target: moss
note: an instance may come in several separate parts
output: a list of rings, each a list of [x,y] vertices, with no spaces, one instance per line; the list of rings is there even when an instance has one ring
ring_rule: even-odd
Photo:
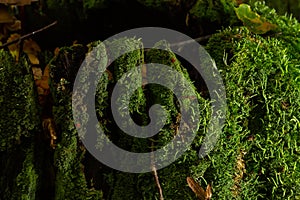
[[[293,16],[299,20],[300,18],[300,6],[299,1],[295,0],[284,0],[286,1],[280,0],[281,1],[273,0],[265,0],[266,4],[267,5],[272,8],[276,9],[276,10],[280,15],[284,15],[287,13],[293,14]]]
[[[39,171],[36,169],[35,164],[34,151],[33,144],[28,148],[25,153],[26,155],[23,165],[22,171],[20,172],[16,178],[16,185],[14,189],[11,199],[18,199],[27,200],[36,199],[37,195],[37,192],[39,188]]]
[[[206,47],[212,57],[216,59],[226,86],[228,114],[223,136],[219,139],[219,143],[214,152],[210,155],[213,159],[212,164],[208,171],[213,174],[215,188],[221,188],[215,191],[215,198],[231,198],[234,193],[236,198],[243,199],[247,198],[256,199],[262,198],[273,199],[292,198],[300,196],[296,189],[300,183],[297,181],[300,174],[292,167],[300,164],[293,152],[299,152],[297,147],[299,140],[297,134],[299,127],[294,120],[299,119],[299,89],[298,85],[299,69],[299,61],[294,58],[300,55],[297,47],[289,42],[286,38],[294,38],[291,34],[299,24],[293,19],[286,16],[279,16],[263,4],[257,3],[255,9],[274,23],[278,24],[282,31],[280,34],[274,34],[267,36],[261,36],[253,34],[243,27],[239,28],[229,28],[213,36]],[[241,162],[246,164],[242,169],[236,168]],[[239,154],[241,149],[245,154]]]
[[[78,46],[74,46],[70,48],[61,49],[59,54],[51,63],[53,71],[52,72],[53,76],[52,83],[53,83],[52,92],[56,100],[53,109],[53,114],[55,122],[56,123],[59,136],[59,141],[54,153],[54,164],[56,168],[55,191],[55,199],[102,199],[102,192],[88,187],[88,180],[86,180],[84,170],[84,165],[82,164],[85,153],[85,149],[79,140],[76,128],[73,122],[72,111],[71,90],[75,77],[74,77],[82,62],[87,49],[80,45]],[[60,90],[57,86],[56,80],[59,80],[65,77],[70,85],[66,85],[66,90]],[[76,65],[69,66],[70,63],[76,63]],[[65,69],[63,74],[60,69]]]
[[[155,104],[159,104],[165,107],[168,114],[164,128],[160,130],[159,135],[147,140],[139,139],[132,139],[128,137],[118,136],[118,144],[130,151],[139,152],[144,151],[148,152],[152,149],[159,148],[163,146],[172,139],[176,132],[177,120],[179,112],[174,95],[171,91],[159,85],[151,84],[143,88],[142,92],[145,95],[134,96],[131,100],[139,103],[145,102],[147,108]],[[194,196],[190,189],[186,186],[186,177],[191,174],[196,175],[203,175],[207,168],[208,162],[202,163],[198,163],[197,151],[194,149],[187,152],[175,163],[159,171],[158,173],[162,186],[165,198],[168,199],[192,199]],[[112,171],[108,177],[112,177],[108,182],[111,189],[108,199],[154,199],[159,198],[158,190],[152,173],[136,174],[131,174]],[[183,74],[187,81],[190,81],[189,75],[184,67],[176,57],[176,55],[170,51],[168,44],[164,41],[156,43],[155,48],[160,48],[165,50],[152,49],[145,52],[145,63],[158,63],[166,65]],[[134,62],[131,55],[138,55],[133,53],[119,59],[114,63],[114,67],[113,73],[117,73],[126,69],[128,60],[133,64],[137,61],[143,60],[143,57],[137,56]],[[162,69],[160,75],[165,78],[166,84],[170,87],[176,87],[181,88],[179,77],[176,79],[168,78],[170,74],[164,74]],[[200,117],[203,125],[199,131],[199,138],[202,138],[205,126],[205,117]],[[205,101],[199,95],[199,101],[202,102],[201,107],[204,112],[208,111],[204,109]],[[141,119],[143,124],[149,119],[145,112]],[[148,70],[146,77],[152,77]],[[116,135],[116,131],[112,131],[110,134]],[[202,169],[196,170],[197,166]],[[122,48],[123,44],[118,45]],[[146,111],[142,109],[143,113]],[[200,145],[198,143],[193,145]],[[146,82],[151,80],[145,80]]]
[[[300,116],[299,63],[299,23],[294,18],[279,15],[263,3],[254,3],[252,9],[278,26],[280,30],[262,35],[253,34],[245,27],[236,24],[220,31],[212,36],[205,47],[216,62],[225,83],[227,99],[227,113],[224,129],[215,147],[210,155],[200,160],[198,156],[198,151],[202,144],[210,114],[210,101],[197,94],[200,105],[199,128],[195,140],[186,152],[172,164],[158,171],[158,175],[165,199],[196,199],[186,182],[186,177],[191,176],[199,182],[202,187],[213,181],[213,199],[298,199],[300,183],[299,162],[299,120]],[[86,150],[80,141],[72,118],[71,92],[76,73],[87,53],[102,42],[97,41],[87,46],[77,45],[61,48],[59,53],[51,62],[51,91],[55,100],[53,111],[59,137],[57,147],[54,151],[55,181],[54,199],[159,199],[159,192],[152,173],[130,174],[104,168],[101,164],[93,170],[103,178],[99,180],[92,176],[86,177],[87,173],[85,163]],[[35,155],[41,145],[35,146],[32,135],[39,130],[39,111],[37,105],[33,81],[29,66],[23,58],[17,65],[7,52],[0,50],[0,73],[1,83],[5,83],[1,90],[0,102],[4,103],[3,112],[5,116],[1,118],[1,163],[4,163],[0,183],[2,189],[0,193],[5,199],[28,199],[39,198],[39,189],[43,186],[40,161]],[[174,53],[170,52],[168,45],[164,40],[155,45],[166,50],[142,50],[143,42],[135,38],[125,38],[114,41],[110,44],[116,47],[113,51],[104,47],[95,52],[101,59],[102,64],[108,62],[108,56],[118,52],[122,48],[128,48],[130,52],[118,58],[103,75],[99,82],[96,97],[96,108],[99,121],[106,134],[119,146],[130,151],[139,152],[147,152],[165,145],[177,133],[179,112],[178,101],[170,90],[154,84],[139,88],[130,99],[129,110],[132,117],[140,126],[149,123],[148,108],[157,103],[163,105],[168,112],[167,122],[158,135],[148,139],[139,139],[130,137],[117,128],[110,113],[109,99],[116,82],[129,70],[146,63],[160,63],[170,66],[191,82],[187,68]],[[210,20],[218,22],[218,10],[225,12],[225,16],[231,16],[230,11],[232,5],[229,1],[211,2],[197,1],[192,10],[198,19],[202,17],[198,9],[206,8],[206,15],[212,15]],[[176,87],[183,87],[178,80],[166,75],[165,81]],[[61,78],[65,78],[68,83],[65,90],[59,88]],[[133,85],[145,81],[145,76],[128,83]],[[118,105],[122,108],[126,107],[122,96],[117,99]],[[89,116],[84,114],[83,122],[87,123]],[[99,186],[94,188],[92,182]],[[25,107],[26,115],[22,114]],[[232,23],[228,17],[227,22]],[[11,155],[5,155],[8,151]],[[102,193],[103,188],[107,189]]]
[[[108,1],[106,0],[84,0],[83,3],[83,7],[85,10],[89,10],[102,9],[107,7],[107,5]]]
[[[236,16],[234,12],[234,8],[236,5],[235,1],[231,0],[220,0],[216,1],[208,0],[197,0],[195,4],[191,8],[188,12],[189,16],[188,21],[190,27],[199,27],[199,24],[203,24],[198,31],[200,30],[200,34],[209,34],[219,29],[233,25],[239,24],[240,23]]]
[[[31,67],[23,56],[17,64],[8,51],[0,50],[0,57],[1,61],[0,66],[0,80],[1,84],[0,95],[1,108],[0,127],[0,151],[8,150],[15,147],[16,145],[21,143],[22,138],[34,136],[40,129],[40,121],[39,117],[40,113],[39,107],[37,101],[37,95],[31,70]]]
[[[101,191],[97,191],[93,189],[89,189],[87,186],[87,180],[85,179],[84,170],[82,162],[85,151],[83,147],[79,144],[77,131],[73,122],[72,118],[71,100],[67,95],[66,98],[60,100],[61,104],[54,107],[54,116],[56,120],[57,126],[61,129],[60,135],[61,139],[56,149],[54,154],[55,166],[57,169],[56,173],[55,188],[55,199],[87,199],[89,196],[89,199],[101,199],[102,195]]]

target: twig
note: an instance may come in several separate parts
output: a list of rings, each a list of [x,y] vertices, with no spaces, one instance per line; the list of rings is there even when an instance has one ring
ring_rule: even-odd
[[[6,43],[1,46],[0,45],[0,49],[2,49],[10,45],[18,42],[18,43],[22,41],[22,40],[27,38],[33,35],[35,35],[35,34],[45,30],[58,23],[56,22],[58,21],[54,21],[54,22],[40,29],[38,29],[38,30],[28,34],[21,36],[21,37],[14,40]]]
[[[152,161],[152,169],[155,179],[156,184],[158,188],[160,197],[160,200],[164,200],[163,193],[159,180],[157,172],[154,161],[153,147],[152,149],[151,155]],[[152,143],[152,148],[153,146],[153,141]]]
[[[208,40],[211,36],[212,38],[212,35],[208,35],[200,37],[194,39],[182,41],[180,42],[172,43],[171,42],[170,47],[177,47],[179,51],[180,51],[180,50],[182,47],[191,43],[194,43],[195,41],[200,43],[201,42]],[[148,52],[149,50],[150,52],[151,48],[146,48],[148,49],[144,49],[144,51]]]
[[[200,37],[193,39],[184,41],[176,43],[174,43],[170,44],[171,48],[173,46],[182,46],[192,43],[196,41],[196,42],[200,42],[208,40],[211,36],[212,38],[212,35],[208,35]]]

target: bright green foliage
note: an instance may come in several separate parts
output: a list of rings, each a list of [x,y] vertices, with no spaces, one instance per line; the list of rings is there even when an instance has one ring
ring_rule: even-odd
[[[273,24],[277,25],[278,26],[278,30],[276,32],[275,36],[281,40],[285,41],[285,45],[289,46],[288,47],[287,49],[294,59],[298,59],[300,48],[300,30],[299,32],[300,27],[299,22],[291,15],[285,14],[287,15],[278,15],[275,10],[268,7],[262,2],[256,2],[253,6],[253,11],[256,12],[265,18]]]
[[[1,115],[0,120],[0,151],[9,150],[22,141],[22,137],[32,137],[40,128],[39,110],[37,102],[37,94],[35,88],[33,77],[30,66],[23,57],[20,59],[19,63],[15,63],[14,59],[10,56],[9,52],[0,49],[0,80],[1,84],[0,93]]]
[[[228,115],[223,135],[211,156],[212,160],[212,167],[208,169],[214,178],[214,194],[216,199],[230,199],[234,196],[239,199],[290,199],[299,198],[300,194],[298,189],[300,185],[299,179],[300,173],[297,169],[300,163],[298,158],[299,150],[299,123],[300,93],[298,80],[300,75],[299,66],[299,59],[295,59],[295,56],[299,58],[298,46],[290,45],[285,37],[292,37],[283,33],[289,32],[286,24],[290,24],[292,29],[300,26],[295,20],[284,17],[270,18],[276,14],[258,2],[259,9],[252,9],[264,13],[268,13],[268,20],[272,19],[282,30],[282,34],[265,38],[251,33],[243,27],[225,30],[213,36],[210,40],[207,49],[216,61],[224,80],[227,94]],[[245,162],[245,168],[238,168],[238,162]]]

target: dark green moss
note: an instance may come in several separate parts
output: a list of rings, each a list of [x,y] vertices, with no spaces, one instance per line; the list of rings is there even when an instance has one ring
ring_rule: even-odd
[[[1,108],[0,127],[0,151],[9,150],[21,142],[22,138],[35,136],[33,135],[40,130],[40,117],[39,119],[40,112],[37,100],[37,95],[30,65],[23,56],[17,64],[8,51],[0,50],[0,80],[1,84],[0,95]]]
[[[79,139],[77,131],[73,121],[72,112],[71,90],[78,70],[87,52],[87,48],[80,45],[76,45],[69,48],[65,48],[61,49],[59,54],[51,63],[51,68],[53,77],[52,80],[52,93],[55,98],[55,103],[53,107],[53,117],[56,124],[59,137],[59,141],[54,153],[54,165],[56,169],[55,182],[55,199],[102,199],[102,192],[93,188],[88,187],[88,182],[91,180],[86,180],[85,175],[83,161],[85,153],[85,149]],[[64,90],[58,87],[59,81],[61,78],[65,78],[68,83]],[[83,122],[87,122],[88,116],[86,115],[84,119]]]

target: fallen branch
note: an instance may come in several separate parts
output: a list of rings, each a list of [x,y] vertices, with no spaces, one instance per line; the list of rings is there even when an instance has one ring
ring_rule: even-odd
[[[1,46],[0,45],[0,49],[2,49],[10,45],[18,42],[19,43],[23,40],[32,36],[33,35],[34,35],[47,29],[56,24],[57,24],[57,21],[54,21],[54,22],[40,29],[38,29],[38,30],[28,34],[21,36],[21,37],[14,40],[6,43]]]

